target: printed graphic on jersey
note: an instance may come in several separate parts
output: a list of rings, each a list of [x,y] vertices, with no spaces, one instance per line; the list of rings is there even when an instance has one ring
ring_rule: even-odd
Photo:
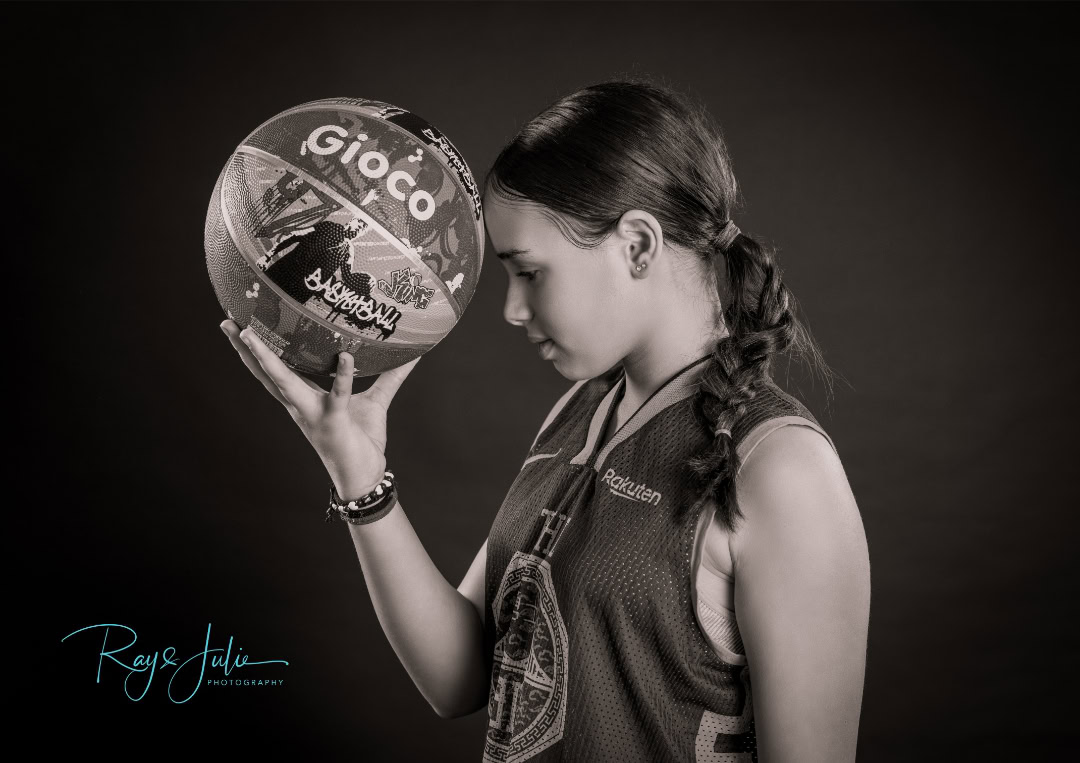
[[[507,568],[493,603],[497,637],[489,698],[489,723],[484,752],[484,763],[515,763],[526,760],[561,740],[564,732],[567,696],[569,638],[558,604],[552,580],[550,558],[559,536],[570,521],[565,514],[544,510],[545,525],[531,553],[516,551]]]
[[[755,750],[753,714],[750,685],[749,666],[743,666],[739,676],[741,683],[738,697],[741,707],[740,715],[723,715],[704,709],[698,730],[695,746],[695,763],[752,763],[756,758],[755,753],[746,750]]]

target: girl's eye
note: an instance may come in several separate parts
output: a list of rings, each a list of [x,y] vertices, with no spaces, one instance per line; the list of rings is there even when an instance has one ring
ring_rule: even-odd
[[[534,281],[536,274],[540,271],[527,271],[521,272],[516,275],[519,277],[523,277],[530,281]]]

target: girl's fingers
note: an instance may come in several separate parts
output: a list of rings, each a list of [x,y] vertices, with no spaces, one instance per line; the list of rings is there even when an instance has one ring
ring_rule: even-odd
[[[240,332],[239,336],[255,358],[262,369],[278,389],[283,397],[286,405],[296,408],[301,408],[301,402],[309,393],[300,377],[289,369],[279,357],[267,347],[249,327]]]
[[[389,405],[402,383],[419,361],[419,357],[408,363],[380,374],[373,385],[364,393],[375,402],[382,406],[384,410],[388,409]]]
[[[351,398],[353,381],[354,361],[352,355],[346,351],[338,354],[338,364],[335,378],[329,393],[329,409],[338,410],[346,408]]]
[[[320,394],[326,394],[327,390],[323,389],[320,385],[315,382],[310,380],[303,376],[300,376],[301,380],[311,389],[316,392]]]
[[[239,336],[238,326],[231,321],[226,321],[221,324],[222,329],[248,369],[279,402],[286,406],[289,405],[273,380],[267,375],[258,361]]]

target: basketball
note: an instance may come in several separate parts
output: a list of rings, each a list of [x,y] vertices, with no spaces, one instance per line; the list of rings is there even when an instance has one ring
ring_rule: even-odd
[[[338,352],[347,351],[355,358],[355,376],[370,376],[404,364],[432,349],[457,323],[475,291],[483,262],[484,232],[480,193],[462,156],[439,131],[415,114],[383,102],[348,97],[311,101],[277,114],[250,133],[231,154],[214,186],[205,225],[204,246],[210,279],[221,307],[241,328],[250,327],[292,370],[328,377],[336,370]]]

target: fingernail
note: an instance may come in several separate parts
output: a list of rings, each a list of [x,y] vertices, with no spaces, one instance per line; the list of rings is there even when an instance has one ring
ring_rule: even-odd
[[[222,331],[224,334],[228,335],[228,331],[224,323],[223,321],[223,323],[219,325],[219,327]]]
[[[249,334],[246,333],[248,329],[246,329],[239,334],[241,339],[247,346],[251,347],[251,340]]]

